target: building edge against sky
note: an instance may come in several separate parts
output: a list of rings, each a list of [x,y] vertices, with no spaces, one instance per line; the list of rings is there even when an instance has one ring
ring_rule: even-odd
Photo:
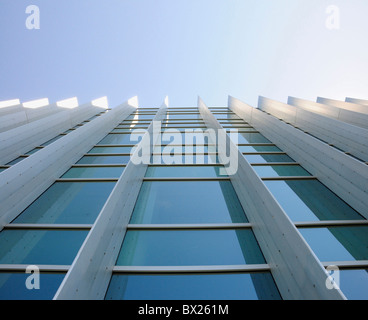
[[[318,97],[316,102],[291,97],[284,103],[260,96],[257,109],[229,95],[227,107],[208,107],[200,97],[196,107],[169,107],[168,97],[158,108],[142,108],[135,97],[113,108],[109,108],[106,97],[82,105],[74,98],[51,104],[45,99],[28,103],[12,100],[0,102],[0,299],[156,299],[172,299],[159,284],[178,290],[177,299],[284,299],[288,300],[333,299],[367,299],[368,263],[368,196],[368,101],[351,98],[341,101]],[[163,159],[168,145],[155,130],[156,123],[161,123],[160,133],[174,131],[174,141],[183,141],[184,129],[227,131],[226,146],[220,146],[219,140],[197,140],[195,159],[204,157],[205,163],[166,163]],[[41,282],[40,289],[27,286],[29,274],[25,272],[30,266],[38,269]],[[141,156],[143,142],[150,145],[148,157],[155,161],[137,163],[131,159]],[[229,172],[228,153],[237,158],[236,172]],[[131,140],[135,129],[143,129],[140,139]],[[228,175],[220,175],[217,169],[225,169]],[[211,245],[214,239],[220,241],[216,248]],[[197,239],[201,245],[194,245],[191,239]],[[183,146],[173,146],[174,153]],[[332,269],[334,282],[329,276]]]

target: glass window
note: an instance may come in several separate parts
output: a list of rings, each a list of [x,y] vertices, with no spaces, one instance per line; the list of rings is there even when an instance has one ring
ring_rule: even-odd
[[[65,135],[59,135],[51,139],[44,143],[42,143],[42,146],[46,146],[50,144],[63,137]]]
[[[131,129],[125,128],[116,128],[111,131],[114,133],[130,133],[135,132],[133,131],[137,129],[133,128],[129,128]],[[139,129],[142,129],[142,127],[141,125]],[[143,127],[146,128],[148,128],[148,126]]]
[[[5,168],[0,168],[0,173],[5,170],[7,169]]]
[[[171,165],[173,166],[148,166],[146,173],[146,177],[224,177],[220,173],[220,169],[223,166],[177,166]]]
[[[18,230],[3,230],[0,234],[0,264],[15,264],[38,265],[71,265],[88,232],[83,230],[28,230],[20,229]]]
[[[95,147],[91,149],[88,153],[102,153],[106,154],[111,153],[126,153],[130,154],[133,147],[131,146],[123,146],[121,147]]]
[[[74,167],[70,169],[60,178],[119,178],[124,170],[125,167]]]
[[[36,153],[36,152],[41,150],[41,148],[35,148],[31,150],[28,152],[24,154],[29,155]]]
[[[346,297],[351,300],[368,300],[368,269],[344,269],[338,271],[340,272],[339,279],[339,286],[341,290]]]
[[[153,231],[147,230],[141,231],[131,230],[126,233],[122,247],[116,265],[142,266],[152,266],[219,265],[261,264],[265,263],[264,259],[253,233],[251,229],[240,229],[236,230],[157,230]]]
[[[131,220],[131,223],[215,223],[236,223],[247,222],[244,212],[230,181],[145,181],[142,185]]]
[[[359,214],[347,204],[317,180],[292,180],[288,181],[264,181],[265,184],[283,208],[292,221],[307,221],[330,220],[356,220],[363,219],[361,215]]]
[[[233,113],[229,113],[223,112],[225,113],[214,113],[212,114],[216,117],[214,118],[221,119],[234,119],[243,120],[240,117]]]
[[[6,165],[14,165],[19,162],[25,159],[26,157],[21,156],[7,163]]]
[[[259,133],[251,133],[253,132],[247,133],[241,132],[237,133],[237,131],[232,130],[228,132],[228,133],[230,137],[234,143],[242,144],[257,143],[272,143],[261,134]]]
[[[279,152],[283,151],[281,150],[276,146],[268,145],[264,146],[260,145],[250,146],[243,146],[239,145],[238,148],[240,152]]]
[[[200,114],[194,114],[188,113],[182,114],[176,113],[178,114],[173,113],[168,115],[167,115],[165,119],[169,120],[186,119],[197,119],[202,120],[202,118]]]
[[[368,259],[368,226],[332,226],[334,227],[318,228],[300,228],[299,230],[317,256],[322,261],[343,261],[366,260]]]
[[[125,134],[109,134],[98,143],[103,145],[106,144],[125,144],[132,145],[137,144],[141,141],[142,137],[141,133],[137,135],[133,134],[129,134],[127,133]]]
[[[17,217],[14,221],[16,223],[60,223],[89,224],[94,223],[96,218],[115,185],[115,182],[56,182]]]
[[[260,177],[274,177],[295,176],[310,176],[310,174],[302,167],[298,165],[263,165],[261,166],[253,166],[253,168],[257,173]]]
[[[156,116],[153,114],[133,114],[129,116],[124,120],[154,120],[152,119]]]
[[[258,272],[256,273],[207,274],[177,274],[143,275],[113,275],[105,299],[108,300],[272,300],[281,299],[280,295],[270,272]]]
[[[263,163],[282,162],[295,162],[294,160],[287,155],[285,154],[267,154],[253,155],[249,155],[245,154],[244,156],[248,162],[253,163]]]
[[[122,156],[111,155],[101,156],[87,156],[87,155],[83,157],[76,163],[79,164],[126,164],[128,163],[130,159],[130,155]]]
[[[220,163],[219,159],[218,159],[217,155],[211,154],[183,154],[185,155],[177,154],[163,154],[162,156],[160,155],[155,155],[151,157],[151,163],[154,164],[165,164],[169,165],[176,164],[216,164]]]
[[[65,274],[59,273],[40,272],[40,285],[39,289],[35,290],[31,290],[27,289],[26,284],[26,280],[31,275],[24,272],[0,272],[0,300],[52,300],[60,285],[64,278]]]

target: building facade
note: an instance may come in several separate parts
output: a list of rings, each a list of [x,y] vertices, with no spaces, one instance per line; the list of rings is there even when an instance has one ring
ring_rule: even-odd
[[[368,101],[349,98],[344,101],[319,98],[314,102],[291,97],[284,103],[260,97],[257,109],[231,96],[226,107],[208,107],[199,97],[197,107],[169,107],[167,98],[158,108],[142,108],[135,97],[111,109],[103,98],[81,106],[65,101],[32,109],[17,101],[1,102],[0,112],[0,299],[111,300],[337,300],[368,298]]]

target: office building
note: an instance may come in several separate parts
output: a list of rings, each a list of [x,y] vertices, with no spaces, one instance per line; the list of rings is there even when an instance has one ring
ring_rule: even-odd
[[[170,107],[167,97],[160,107],[140,107],[135,97],[118,106],[110,107],[104,97],[79,106],[75,99],[50,104],[44,100],[25,104],[17,100],[0,102],[0,299],[112,300],[323,300],[368,299],[368,272],[368,101],[347,98],[344,102],[320,97],[315,102],[292,97],[285,103],[261,97],[256,108],[230,96],[226,107],[210,107],[199,97],[197,106]]]

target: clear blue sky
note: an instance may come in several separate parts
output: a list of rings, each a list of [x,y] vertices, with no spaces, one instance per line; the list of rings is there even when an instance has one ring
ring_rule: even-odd
[[[368,99],[368,0],[141,0],[0,0],[0,100],[18,98],[23,101],[47,97],[52,102],[76,96],[83,103],[102,96],[107,96],[112,107],[137,94],[141,107],[158,106],[168,94],[171,106],[195,106],[199,94],[208,105],[226,105],[229,94],[255,106],[260,95],[286,102],[288,95],[313,100],[318,96],[340,99],[349,96]],[[30,5],[37,5],[40,10],[40,30],[28,30],[24,24],[28,16],[24,10]],[[330,5],[336,5],[340,11],[340,29],[330,30],[324,25],[328,16],[325,9]]]

